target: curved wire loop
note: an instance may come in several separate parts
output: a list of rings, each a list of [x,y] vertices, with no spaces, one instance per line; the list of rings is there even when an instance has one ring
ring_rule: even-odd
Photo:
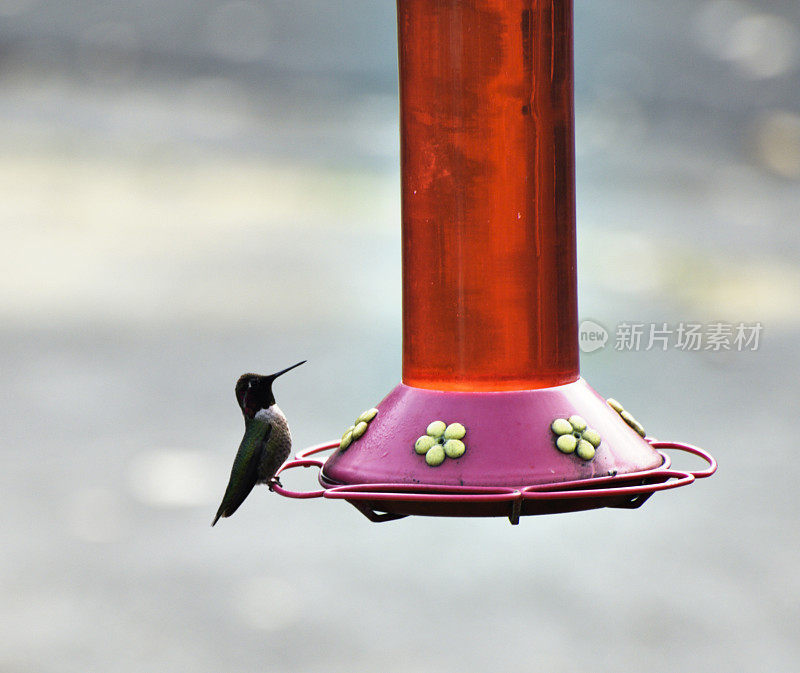
[[[510,503],[509,519],[513,524],[518,523],[524,501],[548,501],[591,500],[597,498],[615,499],[615,507],[638,507],[653,493],[688,485],[697,479],[709,477],[717,470],[717,462],[707,451],[693,445],[647,438],[648,443],[663,456],[663,463],[657,468],[619,475],[522,487],[492,486],[469,486],[424,484],[368,483],[326,487],[310,491],[296,491],[283,487],[277,476],[295,467],[316,467],[321,470],[326,459],[312,457],[322,452],[336,448],[340,442],[330,441],[307,448],[282,465],[270,486],[279,495],[290,498],[305,499],[321,497],[346,500],[355,506],[372,521],[386,521],[401,518],[406,515],[389,513],[377,513],[369,503],[393,502],[398,503]],[[708,467],[701,470],[679,470],[671,468],[671,458],[663,450],[680,450],[697,456],[708,462]]]

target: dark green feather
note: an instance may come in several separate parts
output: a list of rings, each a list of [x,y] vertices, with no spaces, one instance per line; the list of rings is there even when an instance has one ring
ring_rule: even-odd
[[[247,497],[257,483],[258,475],[258,470],[271,430],[270,424],[253,419],[245,419],[245,433],[235,458],[227,488],[221,504],[212,524],[213,527],[219,519],[231,516]]]

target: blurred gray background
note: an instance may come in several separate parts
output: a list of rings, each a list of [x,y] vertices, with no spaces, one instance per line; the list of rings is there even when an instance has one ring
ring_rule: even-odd
[[[0,481],[5,513],[0,540],[0,670],[6,673],[95,671],[384,671],[389,673],[509,670],[796,671],[800,657],[800,539],[795,492],[800,274],[800,8],[796,0],[576,0],[577,154],[581,314],[613,330],[619,322],[763,322],[762,342],[756,352],[616,352],[612,345],[582,358],[582,373],[599,392],[621,399],[655,436],[706,445],[721,461],[717,477],[653,498],[638,512],[604,510],[521,521],[412,519],[373,525],[344,502],[284,500],[259,487],[234,517],[210,528],[243,427],[232,388],[241,371],[274,371],[305,357],[310,361],[275,387],[300,448],[339,435],[357,413],[379,401],[400,378],[399,184],[394,6],[390,1],[2,0],[0,10]],[[289,485],[312,486],[306,473]]]

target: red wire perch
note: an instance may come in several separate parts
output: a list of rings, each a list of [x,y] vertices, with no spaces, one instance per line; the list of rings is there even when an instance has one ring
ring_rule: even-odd
[[[519,515],[588,509],[605,506],[628,508],[639,507],[652,493],[688,485],[698,479],[711,476],[717,469],[717,462],[708,452],[689,444],[661,441],[648,437],[647,442],[663,456],[664,462],[658,468],[628,474],[515,488],[506,486],[461,486],[425,484],[369,483],[334,486],[311,491],[293,491],[274,481],[271,488],[281,496],[302,499],[322,497],[347,500],[372,520],[379,521],[401,518],[411,513],[465,516],[508,515],[512,523],[518,523]],[[322,470],[325,460],[310,457],[339,446],[337,440],[309,447],[284,464],[275,476],[295,467],[316,467]],[[669,456],[662,450],[680,450],[697,456],[708,462],[708,467],[701,470],[672,470]],[[386,513],[377,513],[368,503],[393,503]],[[511,513],[486,505],[511,504]],[[528,500],[533,507],[525,508]],[[552,502],[550,507],[540,505]],[[557,501],[568,501],[559,505]]]

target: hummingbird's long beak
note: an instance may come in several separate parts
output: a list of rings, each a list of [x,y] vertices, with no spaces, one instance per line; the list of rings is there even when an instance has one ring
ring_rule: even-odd
[[[273,374],[268,377],[273,380],[284,374],[289,371],[303,364],[308,361],[304,360],[293,365],[285,369]]]

